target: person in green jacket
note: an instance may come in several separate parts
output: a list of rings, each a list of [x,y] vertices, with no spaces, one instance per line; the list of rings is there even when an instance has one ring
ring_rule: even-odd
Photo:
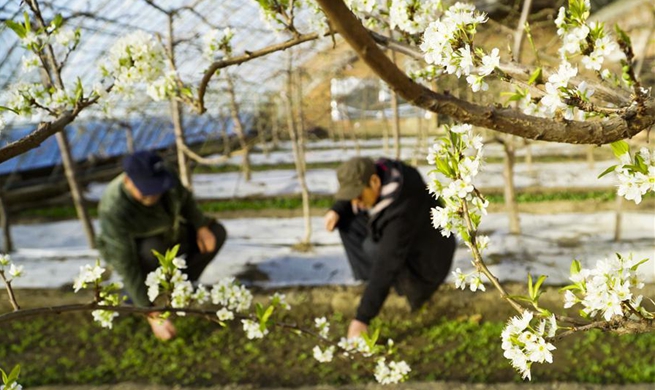
[[[162,253],[176,245],[181,245],[177,256],[186,256],[186,273],[189,281],[196,282],[206,266],[213,260],[225,241],[226,231],[223,225],[202,213],[192,195],[166,167],[161,157],[151,151],[140,151],[126,157],[123,162],[124,172],[111,181],[103,194],[98,209],[101,230],[97,243],[101,257],[121,275],[127,293],[136,306],[152,306],[147,294],[146,275],[160,266],[152,250]],[[175,336],[176,330],[171,321],[159,319],[158,313],[152,313],[147,317],[156,338],[167,340]]]

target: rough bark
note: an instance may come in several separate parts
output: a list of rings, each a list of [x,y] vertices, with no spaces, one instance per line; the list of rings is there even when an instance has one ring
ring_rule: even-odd
[[[413,81],[387,58],[368,32],[341,0],[317,0],[333,26],[351,46],[365,63],[382,79],[411,104],[441,114],[447,115],[459,121],[501,132],[529,139],[576,144],[605,144],[632,137],[643,130],[655,125],[655,104],[652,98],[648,98],[642,110],[635,106],[627,107],[622,115],[603,121],[592,121],[582,122],[533,117],[513,109],[494,106],[481,106],[452,96],[446,93],[437,93]]]

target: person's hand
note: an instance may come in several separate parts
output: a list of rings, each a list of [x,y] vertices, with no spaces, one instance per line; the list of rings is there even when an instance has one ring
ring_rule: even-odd
[[[161,319],[158,313],[151,313],[147,318],[152,330],[155,337],[161,340],[166,341],[171,339],[176,336],[176,329],[172,322],[168,319]]]
[[[209,228],[205,226],[198,229],[197,234],[197,244],[201,254],[213,252],[216,247],[216,238],[212,232]]]
[[[330,232],[334,230],[340,218],[338,213],[333,210],[330,210],[325,214],[324,219],[325,226],[326,230]]]
[[[361,336],[362,333],[367,332],[368,332],[368,325],[358,320],[354,319],[350,323],[348,330],[347,338],[350,339],[356,338]]]

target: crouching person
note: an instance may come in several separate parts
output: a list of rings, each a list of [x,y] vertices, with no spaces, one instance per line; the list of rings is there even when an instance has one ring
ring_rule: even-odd
[[[126,156],[123,162],[124,172],[115,178],[107,187],[100,201],[98,209],[101,231],[98,237],[98,247],[101,257],[119,273],[127,293],[136,306],[151,306],[145,283],[147,274],[158,269],[159,263],[152,250],[162,253],[176,245],[180,244],[178,256],[185,257],[187,268],[183,270],[192,282],[197,281],[205,268],[214,258],[226,240],[226,231],[223,225],[203,214],[192,195],[165,166],[161,158],[153,152],[142,151]],[[158,313],[154,312],[147,317],[154,334],[158,339],[167,340],[175,337],[176,329],[169,319],[160,319]]]
[[[368,282],[354,318],[350,323],[347,337],[353,338],[368,330],[368,324],[379,312],[392,286],[401,295],[405,296],[412,310],[416,310],[429,300],[449,273],[456,246],[455,237],[444,237],[441,232],[433,227],[431,219],[431,209],[440,204],[429,192],[418,170],[399,161],[381,159],[375,162],[369,158],[356,157],[342,164],[336,171],[340,187],[335,196],[337,201],[325,217],[325,226],[328,231],[338,229],[355,278]]]

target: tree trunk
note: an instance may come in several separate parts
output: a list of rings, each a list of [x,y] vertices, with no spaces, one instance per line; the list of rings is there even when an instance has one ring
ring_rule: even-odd
[[[127,125],[126,127],[125,125],[126,137],[126,144],[128,153],[132,154],[135,152],[135,148],[133,130],[131,126]]]
[[[594,153],[595,146],[593,145],[588,145],[586,148],[586,158],[588,165],[589,169],[593,169],[595,164]]]
[[[9,253],[14,251],[13,244],[11,237],[9,213],[4,201],[4,194],[0,193],[0,227],[3,233],[3,249],[4,253]]]
[[[219,112],[219,117],[221,124],[221,131],[223,146],[223,150],[222,152],[224,156],[229,156],[231,152],[231,141],[228,129],[227,116],[223,112]]]
[[[192,191],[192,180],[186,156],[184,153],[184,145],[186,145],[183,126],[182,113],[182,109],[175,97],[171,97],[170,102],[171,117],[174,129],[176,147],[176,151],[180,180],[183,186]],[[174,70],[176,70],[174,36],[174,14],[168,14],[168,38],[167,47],[170,64]]]
[[[514,176],[515,152],[512,136],[507,136],[503,144],[505,152],[505,157],[503,165],[503,176],[505,180],[504,194],[505,200],[505,204],[508,215],[509,225],[509,230],[510,234],[521,234],[520,222],[514,182]]]
[[[353,123],[348,113],[347,109],[348,108],[344,109],[344,115],[346,116],[345,121],[341,121],[343,122],[345,128],[347,128],[355,147],[357,157],[358,156],[359,156],[361,151],[360,147]]]
[[[618,243],[621,239],[622,221],[622,213],[623,197],[617,195],[616,205],[615,222],[614,241]]]
[[[310,209],[310,197],[309,190],[306,183],[306,174],[307,170],[306,165],[305,136],[304,138],[304,117],[303,102],[302,75],[299,70],[297,74],[297,81],[298,99],[296,105],[297,105],[299,125],[297,131],[292,132],[298,135],[297,140],[297,156],[299,171],[299,177],[301,187],[303,207],[303,215],[305,227],[305,235],[303,241],[303,245],[310,246],[312,231]],[[294,107],[292,103],[290,107]]]
[[[294,156],[294,160],[302,195],[305,230],[305,234],[299,249],[308,250],[310,246],[312,230],[311,219],[309,213],[309,191],[306,182],[304,166],[304,156],[301,156],[302,149],[297,134],[296,123],[294,118],[293,101],[293,80],[291,71],[292,67],[290,56],[289,63],[287,89],[284,95],[284,99],[286,107],[286,113],[288,125],[288,131],[292,146]]]
[[[232,77],[226,71],[226,80],[228,86],[227,91],[230,103],[229,104],[231,116],[235,127],[234,128],[238,138],[240,146],[243,152],[242,171],[246,182],[250,181],[252,175],[250,163],[249,148],[245,135],[245,131],[239,115],[239,108],[236,99]]]
[[[393,115],[393,122],[392,130],[393,128],[394,146],[394,151],[393,155],[396,160],[399,160],[401,156],[400,133],[400,122],[398,102],[398,96],[395,90],[389,86],[391,93],[391,103]],[[395,51],[391,51],[391,60],[394,65],[396,64],[396,55]],[[393,38],[393,31],[390,31],[390,38],[394,39]]]
[[[66,177],[68,182],[76,211],[79,218],[83,226],[88,243],[91,248],[96,248],[94,231],[81,189],[77,179],[76,170],[76,165],[71,155],[69,143],[65,131],[63,131],[56,134],[57,143],[60,149],[61,155]]]

